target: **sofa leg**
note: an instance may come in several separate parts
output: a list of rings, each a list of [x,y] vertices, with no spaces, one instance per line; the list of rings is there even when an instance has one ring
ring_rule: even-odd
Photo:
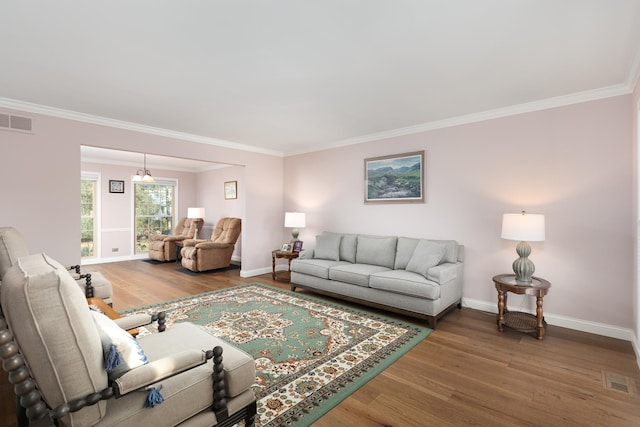
[[[291,284],[291,291],[294,292],[295,292],[296,288],[297,287],[293,284]]]

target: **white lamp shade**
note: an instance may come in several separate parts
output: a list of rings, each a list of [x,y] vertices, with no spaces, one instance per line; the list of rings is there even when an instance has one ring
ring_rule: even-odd
[[[202,207],[189,207],[188,210],[187,217],[190,218],[197,218],[204,219],[205,215],[205,209]]]
[[[544,215],[538,214],[529,214],[522,212],[523,213],[511,214],[503,214],[501,237],[504,239],[520,241],[545,241],[545,219]]]
[[[285,212],[285,219],[284,226],[291,228],[302,228],[306,226],[306,218],[305,213],[297,212]]]

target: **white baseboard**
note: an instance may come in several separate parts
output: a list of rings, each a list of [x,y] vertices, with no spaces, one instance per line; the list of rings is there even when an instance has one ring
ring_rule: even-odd
[[[247,278],[264,274],[271,273],[273,268],[269,267],[263,267],[265,268],[261,268],[252,270],[241,270],[240,272],[240,276],[244,278]]]
[[[638,337],[634,336],[631,342],[635,353],[638,366],[640,369],[640,346],[639,342]]]
[[[567,328],[580,331],[629,341],[633,344],[637,359],[640,364],[640,349],[637,344],[633,331],[631,329],[595,322],[563,316],[545,312],[544,317],[548,324]],[[497,313],[497,304],[494,302],[489,302],[467,298],[463,298],[462,305],[473,309],[494,313]]]

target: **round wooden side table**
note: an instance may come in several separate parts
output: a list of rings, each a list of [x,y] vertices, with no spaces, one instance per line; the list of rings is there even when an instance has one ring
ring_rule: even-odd
[[[518,331],[528,333],[535,333],[537,339],[542,340],[544,337],[545,329],[547,325],[544,319],[543,312],[543,298],[548,292],[551,285],[549,281],[536,277],[532,277],[532,283],[527,285],[520,284],[516,282],[514,274],[503,274],[492,277],[498,294],[498,305],[497,326],[499,331],[503,332],[503,325]],[[507,299],[508,291],[517,294],[531,295],[536,297],[536,315],[523,312],[515,311],[509,312],[507,306]]]
[[[288,273],[289,275],[286,281],[290,283],[291,271],[291,260],[299,257],[299,253],[295,252],[285,252],[278,250],[274,250],[272,253],[272,279],[277,281],[276,268],[275,270],[276,264],[276,258],[283,258],[288,260]]]

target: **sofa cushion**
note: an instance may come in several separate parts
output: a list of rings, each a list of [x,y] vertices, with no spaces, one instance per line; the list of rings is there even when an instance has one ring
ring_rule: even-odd
[[[396,252],[397,237],[393,236],[386,237],[382,236],[371,236],[359,235],[357,240],[356,263],[383,266],[391,269],[394,265]]]
[[[341,234],[330,232],[325,232],[322,234],[330,234],[337,235],[341,236],[341,240],[339,250],[339,259],[342,261],[346,261],[354,264],[356,261],[357,235],[353,234]]]
[[[316,236],[316,245],[314,253],[314,258],[321,259],[331,260],[335,261],[339,261],[339,251],[341,239],[341,235],[335,234],[322,234]]]
[[[426,299],[435,300],[440,298],[440,286],[436,283],[427,279],[423,276],[419,274],[404,270],[389,270],[372,274],[369,281],[369,285],[371,288],[414,297]]]
[[[329,279],[338,281],[365,287],[369,287],[369,278],[371,274],[389,270],[388,268],[379,265],[361,264],[345,264],[332,267],[329,271]]]
[[[396,258],[395,260],[394,269],[401,270],[405,269],[420,239],[401,237],[399,237],[397,243]]]
[[[343,261],[336,261],[320,259],[308,259],[294,259],[291,263],[291,271],[324,279],[329,279],[329,268],[347,263]]]
[[[412,272],[420,274],[425,277],[427,276],[427,271],[431,268],[438,265],[445,255],[446,250],[444,246],[431,241],[422,239],[418,243],[406,267],[406,270]]]
[[[148,363],[148,359],[136,339],[132,337],[129,333],[121,328],[112,320],[102,313],[90,310],[99,333],[105,358],[105,367],[108,372],[110,381],[119,377],[129,370]],[[116,355],[119,362],[113,366],[110,366],[109,358]]]
[[[438,244],[443,246],[446,251],[444,256],[442,262],[454,263],[458,261],[458,242],[454,240],[430,240],[430,241]]]

